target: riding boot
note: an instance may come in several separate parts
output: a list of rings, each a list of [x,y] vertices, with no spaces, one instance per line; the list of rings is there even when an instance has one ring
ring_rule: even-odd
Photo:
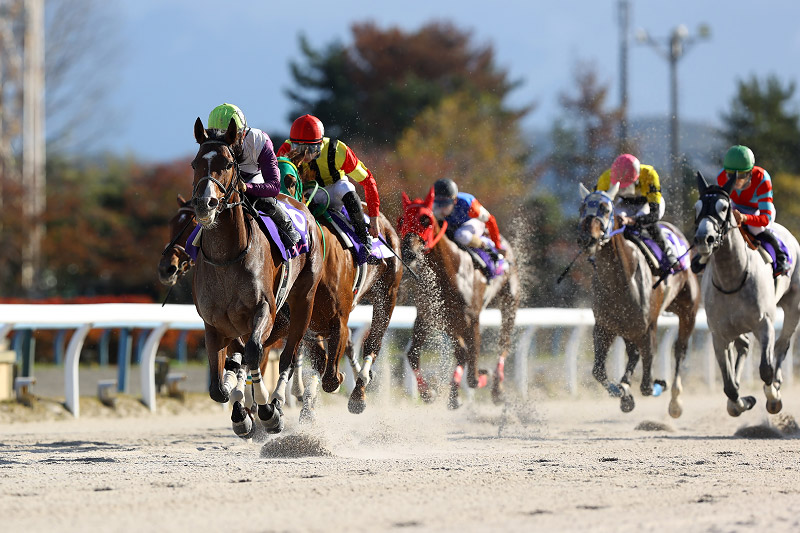
[[[356,235],[364,246],[369,255],[372,249],[372,243],[370,235],[368,233],[367,226],[364,220],[364,215],[360,200],[356,193],[351,191],[345,194],[342,198],[342,202],[349,216],[351,222],[355,231]]]
[[[776,275],[783,275],[788,273],[789,267],[788,257],[782,249],[778,240],[774,233],[770,229],[766,228],[758,237],[768,242],[774,248],[776,256],[776,262],[774,269]]]
[[[300,241],[300,235],[294,227],[286,212],[282,208],[278,206],[276,198],[271,197],[260,198],[257,204],[258,209],[273,220],[277,228],[284,246],[288,248],[292,248]]]
[[[677,258],[671,246],[668,245],[667,240],[664,234],[664,230],[656,223],[648,227],[648,232],[653,240],[661,249],[664,255],[665,261],[663,261],[671,267],[677,262]]]

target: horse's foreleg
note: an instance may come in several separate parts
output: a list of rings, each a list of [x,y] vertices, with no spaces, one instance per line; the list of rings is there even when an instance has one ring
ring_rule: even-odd
[[[793,298],[789,298],[790,294],[786,294],[781,302],[784,313],[784,318],[782,331],[775,344],[775,353],[776,365],[775,376],[773,381],[779,390],[782,383],[782,374],[781,367],[791,345],[791,340],[800,322],[800,311],[798,297],[792,294]]]
[[[423,377],[420,366],[420,358],[421,350],[428,334],[428,328],[425,327],[419,313],[413,325],[412,336],[410,346],[407,351],[407,359],[416,379],[418,392],[422,400],[427,403],[432,402],[435,398],[435,394]]]
[[[229,401],[230,395],[230,389],[226,389],[224,382],[225,362],[227,350],[226,344],[224,339],[211,325],[205,324],[205,339],[208,357],[210,378],[209,381],[209,395],[215,401],[221,403],[225,403]]]
[[[499,341],[499,345],[500,351],[494,376],[492,387],[492,399],[495,404],[501,404],[505,401],[504,386],[504,369],[506,358],[510,352],[511,342],[511,335],[514,327],[516,314],[519,303],[519,296],[512,293],[509,281],[506,285],[501,298],[500,307],[502,319]]]
[[[728,399],[727,404],[727,410],[730,415],[736,417],[743,412],[752,408],[755,404],[755,398],[751,396],[739,398],[738,387],[735,378],[736,368],[735,351],[733,341],[728,341],[715,334],[712,331],[712,340],[715,353],[722,377],[723,383],[723,390]]]
[[[466,347],[462,339],[450,337],[455,349],[456,366],[451,380],[448,404],[448,408],[452,409],[456,409],[461,406],[461,402],[459,398],[459,391],[464,373],[464,369],[467,359]]]
[[[360,378],[367,386],[372,378],[372,373],[371,368],[380,353],[384,336],[388,328],[391,315],[395,305],[396,299],[396,289],[381,295],[377,294],[373,304],[373,310],[371,326],[363,346],[364,360],[364,364],[359,374]],[[384,286],[384,282],[380,281],[375,285],[376,292],[380,287]]]
[[[479,321],[475,318],[469,326],[464,339],[467,369],[467,385],[471,388],[484,388],[488,383],[488,371],[478,368],[478,362],[481,338]]]
[[[328,336],[327,343],[328,347],[327,354],[323,353],[320,357],[325,357],[326,363],[322,377],[322,387],[325,392],[330,393],[336,393],[344,379],[343,375],[339,370],[339,364],[341,356],[345,349],[349,340],[349,329],[346,322],[346,317],[339,317],[339,320],[334,320]],[[318,350],[322,351],[321,346]]]
[[[653,394],[652,364],[656,345],[656,329],[655,324],[652,324],[645,335],[641,340],[642,378],[640,385],[640,391],[643,396],[649,396]]]
[[[762,351],[761,360],[759,368],[761,378],[764,383],[764,390],[767,400],[766,408],[769,413],[774,414],[778,413],[782,408],[782,402],[779,387],[774,381],[776,376],[776,370],[777,366],[775,356],[775,334],[772,320],[768,317],[764,317],[759,324],[759,330],[757,334],[761,345]]]
[[[619,388],[608,381],[606,369],[606,362],[607,354],[614,337],[608,330],[599,325],[595,325],[593,331],[594,353],[594,363],[592,373],[593,377],[614,397],[619,397],[621,394]]]
[[[683,361],[687,352],[689,339],[694,328],[694,314],[690,315],[679,315],[679,322],[677,338],[673,346],[673,354],[675,362],[675,369],[673,381],[671,388],[671,399],[669,404],[668,411],[671,417],[676,418],[680,417],[682,413],[682,402],[680,398],[682,391],[682,382],[680,374]]]

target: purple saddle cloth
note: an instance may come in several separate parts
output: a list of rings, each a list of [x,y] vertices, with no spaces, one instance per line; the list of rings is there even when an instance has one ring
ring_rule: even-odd
[[[357,236],[351,225],[349,216],[343,207],[341,210],[328,210],[328,213],[335,222],[338,227],[348,236],[353,245],[352,251],[357,263],[360,265],[367,262],[368,256],[366,249]],[[392,257],[394,254],[391,249],[384,244],[381,240],[388,242],[383,233],[380,234],[381,239],[375,239],[370,236],[372,247],[371,255],[380,259]],[[365,223],[369,225],[369,218],[365,215]]]
[[[669,270],[673,274],[690,268],[690,259],[688,254],[689,244],[666,226],[659,224],[666,238],[672,246],[676,256],[681,259]],[[652,252],[662,271],[666,270],[671,266],[667,264],[665,255],[662,249],[653,240],[630,228],[625,230],[638,237]]]
[[[775,268],[777,263],[775,250],[771,243],[770,243],[761,236],[764,234],[761,234],[754,236],[761,244],[771,257],[772,261],[773,272],[778,272]],[[777,233],[773,232],[773,234],[778,241],[782,251],[786,255],[789,266],[791,267],[794,261],[792,254],[789,253],[789,249]]]
[[[268,236],[272,246],[278,249],[284,261],[298,256],[309,251],[307,219],[301,211],[290,205],[284,202],[279,200],[278,204],[283,207],[301,238],[295,246],[289,249],[284,246],[277,228],[273,220],[267,216],[261,215],[261,218],[269,232]],[[201,227],[199,224],[192,232],[187,239],[185,248],[187,252],[194,261],[197,261],[198,247],[193,244],[195,238]]]
[[[470,248],[475,254],[479,256],[486,265],[484,271],[490,280],[502,274],[506,271],[508,263],[506,259],[502,258],[495,261],[492,255],[487,250],[478,248]],[[492,251],[496,255],[499,253],[491,240],[482,235],[481,239]]]

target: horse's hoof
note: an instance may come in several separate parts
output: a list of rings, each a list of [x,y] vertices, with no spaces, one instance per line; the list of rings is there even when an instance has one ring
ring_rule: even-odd
[[[247,412],[240,402],[236,401],[233,405],[231,416],[232,428],[236,435],[245,440],[253,438],[255,431],[255,424],[253,424],[252,416]]]
[[[316,420],[317,416],[315,411],[312,409],[304,406],[301,410],[299,418],[299,424],[313,424]]]
[[[364,400],[355,400],[351,397],[348,403],[348,409],[350,413],[355,414],[361,414],[365,410],[367,405]]]
[[[652,387],[652,395],[656,397],[660,396],[663,392],[667,390],[668,388],[666,381],[662,380],[655,380]]]
[[[272,403],[258,406],[258,416],[262,426],[267,433],[275,434],[281,432],[284,428],[285,424],[282,411],[277,400],[273,400]]]
[[[419,394],[420,398],[424,403],[428,404],[432,403],[436,400],[437,396],[436,392],[431,389],[425,389],[423,390],[419,390]]]
[[[333,394],[338,392],[340,387],[341,382],[335,377],[329,378],[325,376],[322,381],[322,389],[327,393]]]
[[[752,409],[756,403],[756,399],[752,396],[747,396],[745,397],[740,397],[738,401],[734,401],[728,398],[727,405],[727,411],[730,416],[734,417],[738,417],[745,411]]]
[[[627,413],[631,412],[635,408],[635,403],[634,399],[632,395],[624,395],[621,399],[620,407],[622,412]]]
[[[782,408],[782,402],[778,388],[774,383],[770,385],[764,385],[764,391],[767,398],[766,409],[771,414],[776,414],[780,412]]]
[[[669,415],[673,418],[679,418],[682,414],[682,402],[678,399],[672,399],[669,404],[668,411]]]
[[[606,385],[606,389],[610,396],[614,398],[619,398],[623,396],[621,388],[617,385],[613,383],[609,383]]]

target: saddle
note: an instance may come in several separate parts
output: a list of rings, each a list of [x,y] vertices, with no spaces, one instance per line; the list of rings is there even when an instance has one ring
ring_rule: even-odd
[[[461,244],[451,237],[451,239],[458,247],[467,252],[471,256],[474,266],[482,271],[489,281],[490,280],[505,273],[510,263],[498,251],[491,240],[485,236],[480,237],[486,248],[473,248]]]
[[[366,249],[357,236],[351,222],[347,212],[343,207],[339,210],[331,209],[326,210],[327,217],[323,218],[322,223],[326,223],[327,225],[337,237],[344,248],[351,251],[357,264],[361,265],[367,262],[370,256],[379,259],[385,259],[393,256],[393,251],[382,242],[387,240],[384,234],[380,234],[380,239],[376,239],[372,238],[372,249],[371,254],[367,253]],[[369,224],[369,218],[364,214],[365,223]]]
[[[660,225],[665,235],[668,245],[672,247],[675,255],[681,259],[671,267],[667,262],[665,254],[661,247],[644,232],[635,229],[629,226],[625,228],[623,233],[624,237],[638,247],[644,255],[653,275],[659,276],[668,270],[672,274],[688,269],[691,262],[686,254],[689,248],[688,243],[683,242],[679,237],[666,226]]]
[[[766,263],[771,264],[773,270],[773,274],[778,274],[776,267],[777,261],[776,252],[771,242],[767,239],[763,237],[763,233],[758,235],[752,236],[743,226],[739,226],[740,232],[750,248],[758,251]],[[774,236],[785,255],[790,266],[794,261],[793,256],[784,242],[777,233],[773,232]]]

